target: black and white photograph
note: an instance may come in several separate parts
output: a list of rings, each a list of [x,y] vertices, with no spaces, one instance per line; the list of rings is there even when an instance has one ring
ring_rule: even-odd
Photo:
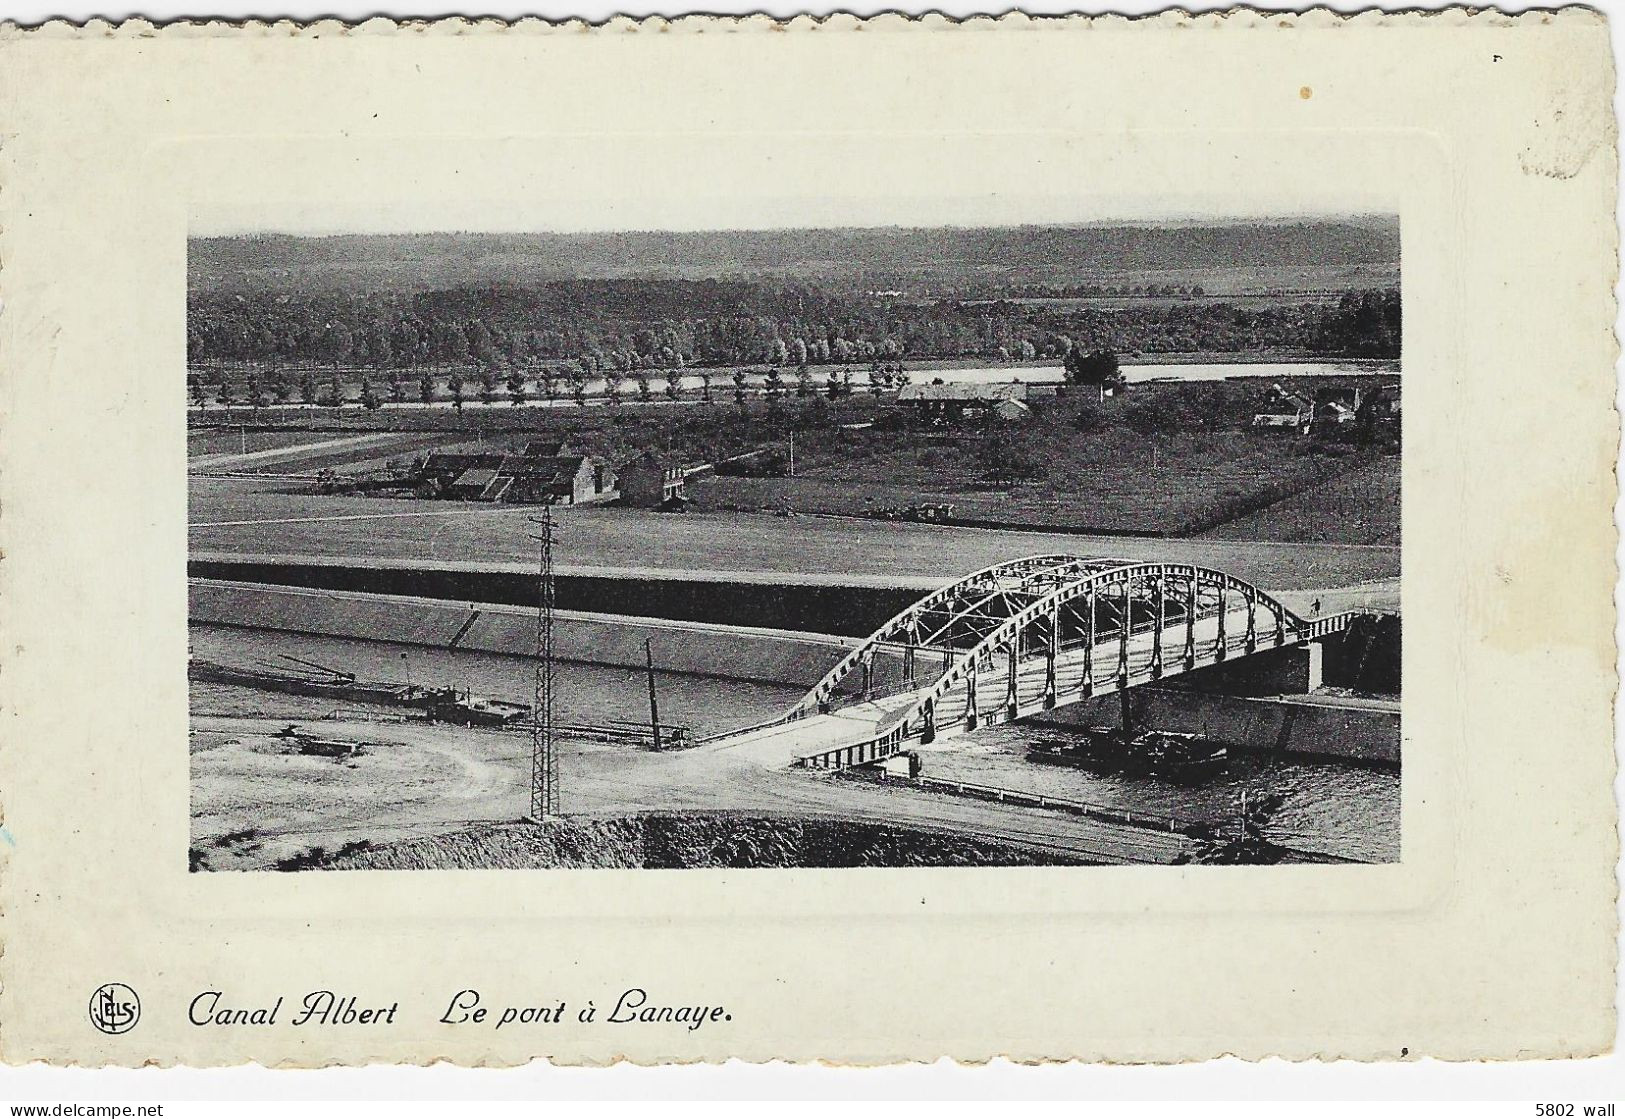
[[[833,202],[773,228],[562,229],[539,213],[514,232],[193,227],[188,241],[186,325],[191,871],[963,867],[1400,862],[1401,858],[1401,222],[1393,211],[1235,214],[1221,207],[1150,207],[1157,217],[1100,216],[1080,197],[1064,221],[969,224],[830,225]]]

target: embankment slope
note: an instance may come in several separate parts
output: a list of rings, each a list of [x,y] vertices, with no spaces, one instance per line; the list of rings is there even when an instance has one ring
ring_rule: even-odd
[[[1081,865],[1081,861],[1012,844],[922,829],[836,818],[779,817],[715,813],[694,814],[652,813],[608,818],[568,818],[533,824],[492,824],[441,836],[398,842],[348,853],[321,864],[323,869],[504,869],[615,868],[630,869]]]

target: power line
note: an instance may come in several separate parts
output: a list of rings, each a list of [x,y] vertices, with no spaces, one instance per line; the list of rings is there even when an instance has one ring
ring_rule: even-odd
[[[540,543],[538,605],[536,622],[531,729],[532,762],[531,773],[530,819],[537,822],[560,814],[558,761],[554,742],[554,626],[555,586],[553,564],[554,533],[550,506],[544,506],[542,519],[531,522],[539,525],[542,533],[534,538]]]

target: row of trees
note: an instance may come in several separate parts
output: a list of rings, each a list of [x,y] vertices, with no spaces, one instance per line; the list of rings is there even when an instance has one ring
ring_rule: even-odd
[[[995,287],[973,288],[967,298],[1010,299],[1067,299],[1113,297],[1201,297],[1205,295],[1205,288],[1199,284],[1153,283],[1139,284],[1121,284],[1087,283],[1070,285],[1000,285]]]
[[[584,286],[604,296],[595,306],[570,282],[531,288],[460,289],[412,296],[260,295],[196,295],[189,302],[187,343],[190,367],[236,365],[423,370],[491,370],[496,376],[577,362],[595,374],[755,364],[776,368],[894,362],[901,358],[968,358],[1003,361],[1066,358],[1074,352],[1238,352],[1287,349],[1360,356],[1398,356],[1399,293],[1390,291],[1351,293],[1338,304],[1308,303],[1249,308],[1208,300],[1120,308],[950,300],[916,303],[762,285],[731,285],[721,289],[737,297],[732,306],[718,310],[719,288],[676,281],[616,281]]]
[[[448,399],[457,408],[475,399],[489,406],[503,398],[518,407],[532,401],[571,400],[584,407],[590,392],[600,391],[612,406],[631,399],[643,403],[694,398],[710,403],[730,397],[740,404],[758,394],[772,401],[791,396],[838,400],[859,390],[853,369],[829,370],[821,381],[805,363],[788,374],[773,366],[764,371],[736,368],[726,375],[710,368],[687,372],[680,365],[660,371],[641,369],[629,375],[614,369],[595,370],[586,360],[530,370],[514,367],[501,377],[493,365],[482,366],[469,377],[456,368],[441,378],[426,370],[413,377],[399,367],[390,367],[375,377],[362,371],[357,399],[366,408],[417,401],[425,404]],[[351,399],[337,368],[321,373],[314,367],[261,369],[250,364],[239,377],[195,371],[188,374],[190,398],[197,406],[249,404],[258,408],[292,403],[337,407]],[[875,397],[899,388],[911,379],[900,363],[874,362],[862,387]]]

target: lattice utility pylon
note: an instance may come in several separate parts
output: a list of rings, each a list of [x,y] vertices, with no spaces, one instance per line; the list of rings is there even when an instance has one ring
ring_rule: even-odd
[[[542,531],[535,538],[540,544],[539,571],[539,596],[535,636],[535,656],[531,729],[532,750],[530,819],[538,821],[560,814],[558,761],[555,746],[554,701],[554,622],[555,592],[553,562],[554,533],[550,507],[544,507],[542,519],[534,521]]]

